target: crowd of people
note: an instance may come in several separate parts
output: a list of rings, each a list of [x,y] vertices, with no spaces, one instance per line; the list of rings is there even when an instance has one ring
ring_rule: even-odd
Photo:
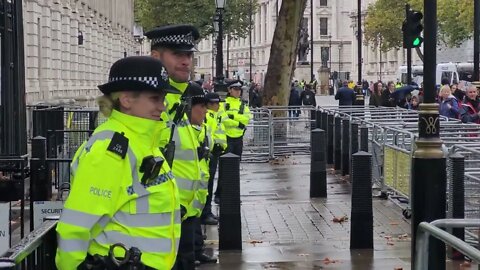
[[[474,86],[463,83],[450,85],[447,80],[443,80],[441,85],[437,86],[436,102],[439,104],[439,114],[445,117],[459,119],[464,123],[480,123],[480,100],[478,96],[478,89]],[[419,87],[414,84],[410,86],[403,85],[397,82],[389,81],[386,86],[380,81],[373,83],[365,83],[361,86],[364,94],[369,97],[369,106],[381,107],[399,107],[412,110],[418,110],[419,106],[423,101],[423,82]],[[337,93],[341,99],[350,104],[350,97],[345,97],[346,90],[341,88]],[[345,83],[343,88],[348,87]],[[341,89],[343,92],[338,94]]]

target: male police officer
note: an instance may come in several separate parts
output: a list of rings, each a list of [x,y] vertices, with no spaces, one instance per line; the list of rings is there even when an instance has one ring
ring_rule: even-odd
[[[156,28],[144,34],[151,40],[151,55],[163,62],[170,76],[170,84],[180,90],[182,94],[171,94],[166,96],[166,111],[162,115],[162,119],[168,128],[161,138],[160,146],[166,153],[166,157],[172,164],[172,171],[176,177],[180,195],[180,203],[186,210],[182,223],[182,230],[176,266],[178,270],[187,269],[194,269],[195,256],[194,251],[194,236],[196,220],[201,214],[205,203],[200,200],[202,186],[200,160],[198,153],[200,144],[185,113],[189,110],[189,95],[187,90],[192,64],[193,52],[196,51],[195,45],[199,38],[199,31],[191,25],[170,25]],[[172,161],[172,152],[173,148],[174,157]]]

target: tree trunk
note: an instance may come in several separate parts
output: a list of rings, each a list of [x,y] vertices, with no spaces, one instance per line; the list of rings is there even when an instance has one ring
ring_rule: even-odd
[[[277,20],[271,48],[269,61],[265,81],[263,97],[263,104],[266,106],[284,106],[288,105],[288,101],[290,90],[291,79],[294,69],[297,56],[297,51],[298,39],[301,27],[301,23],[307,0],[282,0],[281,6]]]
[[[292,77],[294,72],[298,49],[298,43],[302,20],[307,0],[282,0],[281,7],[278,16],[270,52],[270,56],[266,76],[263,97],[263,104],[266,106],[287,106],[289,98]],[[285,146],[289,144],[289,139],[287,136],[287,129],[296,127],[289,126],[289,121],[284,121],[288,115],[287,110],[273,109],[272,114],[274,119],[273,123],[274,153],[276,146]]]

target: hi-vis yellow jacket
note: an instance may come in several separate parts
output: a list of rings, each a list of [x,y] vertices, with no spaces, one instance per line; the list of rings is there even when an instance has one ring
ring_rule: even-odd
[[[240,98],[236,98],[228,96],[225,100],[224,107],[224,111],[222,117],[222,122],[225,127],[226,135],[231,138],[239,138],[243,136],[245,129],[249,122],[252,117],[249,109],[248,105],[243,102]]]
[[[159,125],[157,121],[130,116],[114,110],[108,120],[96,129],[90,139],[79,148],[71,165],[72,179],[71,190],[57,227],[58,241],[56,264],[59,270],[75,270],[88,254],[108,255],[109,247],[114,244],[121,243],[128,247],[138,247],[142,252],[141,260],[144,264],[155,269],[169,270],[174,266],[180,234],[180,209],[178,189],[173,175],[167,162],[163,162],[157,177],[141,182],[143,175],[141,164],[145,157],[153,156],[160,160],[164,159],[158,147]]]
[[[207,113],[205,120],[206,125],[208,126],[211,132],[213,139],[213,143],[215,144],[210,147],[213,150],[214,145],[216,144],[220,145],[223,149],[224,150],[226,150],[227,146],[226,136],[225,132],[225,128],[222,122],[221,112],[216,112],[212,110],[208,110]]]
[[[200,162],[198,156],[197,150],[200,145],[198,139],[198,137],[188,119],[186,113],[179,123],[174,129],[173,138],[175,142],[175,153],[172,168],[179,189],[180,199],[180,204],[186,208],[187,212],[183,218],[185,219],[189,217],[200,216],[205,205],[198,198],[198,190],[203,188],[203,184],[201,178]],[[172,109],[180,104],[181,94],[169,94],[165,97],[166,110],[161,117],[162,121],[166,128],[162,129],[159,144],[162,149],[169,143],[173,121],[176,111]],[[189,83],[176,83],[170,79],[170,84],[183,93],[184,93]]]

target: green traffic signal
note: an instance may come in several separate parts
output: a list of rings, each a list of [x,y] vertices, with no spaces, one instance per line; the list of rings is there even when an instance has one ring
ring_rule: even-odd
[[[413,46],[416,47],[420,45],[421,41],[419,37],[416,37],[413,42]]]

